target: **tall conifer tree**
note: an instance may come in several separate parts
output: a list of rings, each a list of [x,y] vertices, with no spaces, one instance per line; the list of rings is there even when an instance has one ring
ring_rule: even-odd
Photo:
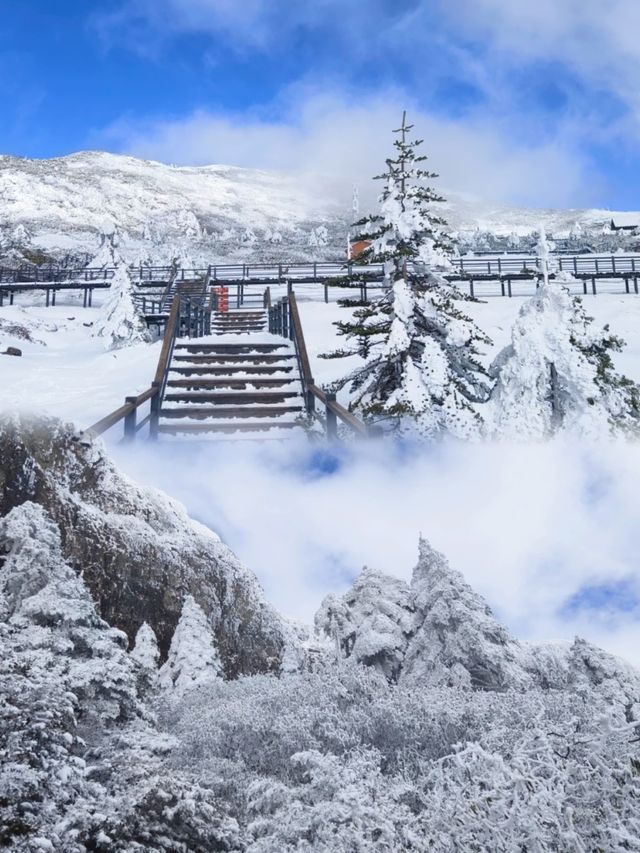
[[[359,354],[365,362],[334,385],[336,390],[349,385],[354,393],[351,409],[386,429],[413,433],[430,440],[447,434],[463,438],[479,436],[481,421],[474,404],[487,400],[489,390],[484,369],[478,360],[478,345],[491,342],[460,309],[460,302],[472,300],[445,278],[451,267],[452,242],[445,219],[430,209],[445,200],[425,182],[438,176],[420,165],[428,158],[417,153],[422,141],[408,139],[413,126],[407,124],[404,113],[401,127],[395,131],[394,155],[387,160],[387,170],[374,179],[384,181],[379,212],[357,222],[357,240],[370,243],[354,262],[359,265],[384,264],[383,295],[355,309],[351,319],[336,324],[349,345],[325,356],[331,358]]]

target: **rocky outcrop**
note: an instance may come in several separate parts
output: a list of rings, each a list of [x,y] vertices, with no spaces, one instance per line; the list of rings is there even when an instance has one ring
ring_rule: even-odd
[[[191,595],[209,619],[226,677],[279,671],[285,657],[290,662],[295,639],[288,625],[266,601],[257,580],[210,530],[189,519],[182,507],[159,492],[140,487],[119,472],[106,455],[101,442],[89,439],[56,419],[0,418],[0,517],[29,500],[40,505],[59,529],[63,556],[87,585],[103,619],[126,633],[131,644],[143,622],[153,627],[163,659],[166,655],[186,597]]]

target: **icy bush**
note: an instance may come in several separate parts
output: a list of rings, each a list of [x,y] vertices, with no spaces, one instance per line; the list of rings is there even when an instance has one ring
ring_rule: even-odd
[[[115,349],[137,343],[150,341],[150,336],[144,320],[139,311],[134,296],[134,285],[126,265],[121,259],[115,269],[114,275],[110,284],[109,294],[93,326],[93,335],[104,338],[106,349]]]
[[[640,763],[635,742],[638,723],[626,721],[624,706],[612,706],[599,695],[540,690],[493,692],[391,685],[381,676],[350,661],[337,668],[283,678],[257,676],[186,695],[170,724],[182,743],[174,758],[177,767],[199,768],[202,783],[224,796],[239,824],[246,828],[246,849],[255,853],[270,851],[393,851],[398,850],[543,851],[639,849],[635,844],[640,828]]]
[[[496,382],[485,416],[488,434],[497,438],[513,440],[541,440],[559,432],[567,432],[595,440],[613,435],[636,436],[640,434],[640,390],[636,384],[615,372],[611,354],[622,350],[623,342],[608,330],[595,328],[580,299],[572,295],[562,283],[569,278],[566,273],[558,273],[555,279],[542,284],[535,295],[523,305],[513,327],[511,344],[497,356],[491,370]]]
[[[213,794],[175,773],[167,774],[163,766],[173,741],[156,729],[151,715],[141,702],[136,687],[136,663],[126,652],[126,636],[100,619],[84,583],[62,558],[59,531],[39,505],[27,502],[0,520],[0,845],[23,851],[60,850],[66,853],[193,850],[203,851],[235,849],[236,823],[224,815]]]
[[[202,686],[222,676],[222,666],[214,641],[212,629],[203,610],[195,601],[192,596],[187,596],[184,603],[182,613],[174,634],[167,659],[159,674],[159,682],[161,687],[179,694],[187,690]]]

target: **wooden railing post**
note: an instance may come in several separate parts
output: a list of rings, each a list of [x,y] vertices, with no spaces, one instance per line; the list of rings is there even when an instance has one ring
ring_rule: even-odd
[[[327,437],[330,439],[337,439],[338,434],[337,423],[337,417],[335,413],[330,407],[330,403],[336,402],[336,394],[331,392],[326,392],[326,397],[325,412]]]
[[[150,403],[151,411],[151,415],[149,425],[149,438],[152,440],[157,440],[158,436],[159,417],[160,409],[160,382],[154,381],[151,386],[155,391]]]
[[[316,399],[314,394],[311,389],[307,389],[305,394],[306,400],[306,407],[307,413],[312,417],[315,413],[315,403]]]
[[[137,425],[137,408],[134,407],[124,418],[124,437],[126,441],[131,441],[135,440]],[[138,401],[136,396],[127,396],[125,399],[125,404],[134,404]]]

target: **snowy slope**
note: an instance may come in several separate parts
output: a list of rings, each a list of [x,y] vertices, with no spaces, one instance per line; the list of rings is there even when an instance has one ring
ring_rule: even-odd
[[[84,152],[48,161],[0,156],[0,256],[5,259],[59,257],[71,254],[80,259],[97,251],[102,233],[118,228],[123,254],[133,262],[150,259],[159,264],[179,257],[184,264],[229,261],[314,258],[325,260],[342,258],[351,215],[350,187],[339,187],[335,181],[226,166],[178,167],[102,152]],[[528,235],[543,222],[550,233],[560,237],[592,228],[600,233],[612,217],[619,225],[640,223],[640,214],[593,210],[532,210],[488,204],[466,195],[443,191],[450,198],[445,211],[454,229],[467,239],[474,230],[499,235]]]
[[[345,226],[333,201],[313,194],[295,178],[284,175],[224,166],[181,168],[100,152],[85,152],[53,160],[35,160],[0,157],[0,248],[5,255],[11,248],[28,247],[46,252],[96,253],[102,233],[111,231],[115,222],[120,235],[122,250],[130,260],[150,258],[160,263],[178,257],[185,263],[217,257],[239,260],[281,254],[282,244],[302,254],[319,245],[321,250],[330,239],[344,246]]]

